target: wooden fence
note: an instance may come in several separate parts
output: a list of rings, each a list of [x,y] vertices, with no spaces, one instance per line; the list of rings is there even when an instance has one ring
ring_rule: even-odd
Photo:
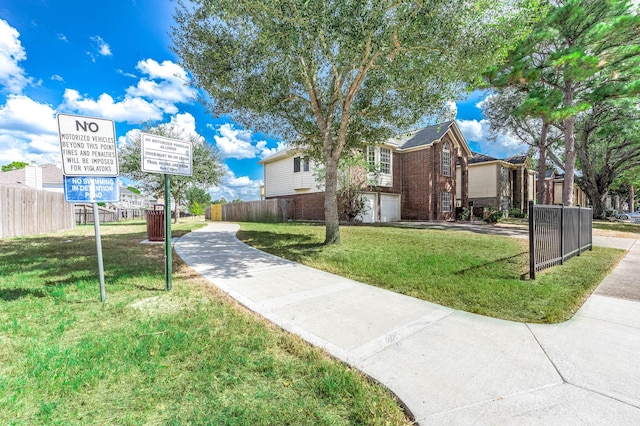
[[[593,212],[591,208],[544,205],[537,205],[529,201],[529,234],[530,256],[530,278],[534,280],[536,272],[558,264],[563,264],[565,260],[577,255],[588,249],[592,250],[592,224]]]
[[[65,202],[63,193],[39,190],[28,188],[0,186],[0,238],[56,232],[75,228],[74,211],[73,205]]]
[[[205,219],[216,221],[216,220],[240,222],[286,222],[292,215],[293,201],[285,199],[272,199],[266,200],[234,203],[230,203],[219,205],[212,205],[205,210]]]

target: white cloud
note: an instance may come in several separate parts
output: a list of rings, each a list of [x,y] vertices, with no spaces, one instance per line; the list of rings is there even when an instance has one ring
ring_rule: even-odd
[[[131,73],[124,72],[122,69],[117,69],[116,72],[127,77],[136,78],[138,77],[135,74]]]
[[[213,201],[218,200],[224,197],[228,202],[236,199],[240,199],[244,201],[249,201],[258,200],[260,197],[260,186],[262,185],[262,181],[258,180],[254,181],[247,176],[235,176],[234,172],[225,165],[222,166],[225,168],[225,174],[223,175],[222,182],[219,186],[208,189]]]
[[[51,76],[51,80],[57,81],[64,82],[64,80],[62,76],[55,74]]]
[[[273,148],[267,148],[267,142],[263,140],[253,144],[252,137],[252,132],[248,130],[236,129],[232,124],[226,123],[220,126],[217,131],[220,135],[213,135],[222,158],[249,159],[259,156],[263,158],[273,152],[275,152]],[[284,146],[280,142],[275,150],[280,150]]]
[[[0,84],[5,92],[19,94],[27,85],[32,83],[32,79],[26,76],[25,71],[19,66],[19,62],[25,60],[27,56],[25,51],[19,39],[19,32],[8,24],[7,21],[0,19]]]
[[[122,101],[115,101],[109,94],[102,94],[96,100],[81,96],[77,90],[71,89],[66,89],[64,95],[64,101],[60,109],[75,111],[84,115],[94,116],[107,118],[116,121],[126,122],[134,124],[149,121],[154,121],[161,120],[163,116],[163,110],[156,105],[141,98],[126,96]]]
[[[112,51],[111,53],[110,45],[103,40],[100,36],[95,36],[90,38],[91,40],[94,44],[99,54],[103,56],[112,56]]]
[[[5,105],[0,106],[0,145],[2,149],[0,153],[0,163],[7,164],[16,161],[24,161],[29,162],[34,161],[38,164],[55,163],[60,161],[59,143],[55,115],[56,111],[49,105],[39,103],[23,95],[8,95]]]
[[[58,33],[57,36],[58,39],[64,42],[68,42],[67,36],[62,33]]]
[[[41,134],[46,133],[53,134],[57,134],[57,126],[55,118],[55,110],[50,105],[39,103],[24,95],[8,95],[5,105],[0,106],[0,127],[3,132],[21,132],[24,134]]]
[[[483,131],[481,122],[476,120],[456,120],[456,122],[461,131],[467,140],[468,141],[479,141],[484,139]]]
[[[474,142],[479,146],[476,150],[483,154],[498,158],[504,158],[525,152],[527,148],[522,142],[505,134],[498,135],[495,141],[488,139],[489,131],[489,125],[487,120],[456,120],[457,124],[461,131],[467,142]]]
[[[138,96],[152,99],[159,103],[163,102],[167,104],[184,103],[191,102],[196,96],[196,92],[193,88],[189,86],[190,80],[185,70],[180,66],[171,61],[166,60],[160,63],[152,59],[148,59],[139,62],[136,68],[149,77],[140,79],[137,85],[127,88],[126,93],[131,96]]]
[[[262,159],[283,150],[288,146],[286,142],[278,142],[276,147],[272,148],[267,148],[267,141],[261,141],[256,144],[256,146],[259,151],[259,157]]]

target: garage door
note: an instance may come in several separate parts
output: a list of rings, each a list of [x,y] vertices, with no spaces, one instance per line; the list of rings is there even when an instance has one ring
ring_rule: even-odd
[[[377,221],[377,194],[373,193],[364,193],[363,197],[365,201],[365,210],[360,217],[363,223],[372,223]]]
[[[400,221],[400,195],[396,194],[381,194],[380,199],[380,218],[381,222]]]

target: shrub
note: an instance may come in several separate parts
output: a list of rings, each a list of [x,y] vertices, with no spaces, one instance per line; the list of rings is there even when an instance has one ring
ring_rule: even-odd
[[[514,209],[510,209],[508,213],[508,217],[517,218],[522,218],[526,217],[526,215],[521,209],[513,208]]]
[[[465,207],[456,207],[456,220],[465,221],[466,221],[470,220],[471,214],[469,208]]]
[[[493,224],[497,223],[501,218],[502,218],[503,214],[502,210],[497,210],[493,208],[487,208],[485,211],[485,216],[483,220],[488,223]]]

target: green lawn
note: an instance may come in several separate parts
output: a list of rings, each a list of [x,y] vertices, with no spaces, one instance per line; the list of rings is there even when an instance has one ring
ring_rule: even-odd
[[[163,245],[139,245],[146,235],[144,222],[101,225],[107,301],[100,304],[93,226],[79,226],[75,231],[38,236],[0,240],[0,425],[63,424],[138,424],[297,425],[410,424],[391,393],[321,351],[256,317],[215,289],[174,256],[173,292],[165,292]],[[174,225],[174,238],[202,224],[190,222]]]
[[[394,291],[457,309],[489,316],[522,322],[553,323],[569,319],[622,256],[625,251],[598,247],[570,260],[563,265],[538,273],[535,281],[528,280],[528,248],[526,240],[461,232],[366,226],[341,227],[342,245],[322,247],[325,226],[306,224],[271,224],[243,223],[238,235],[241,240],[264,251],[320,269]]]

